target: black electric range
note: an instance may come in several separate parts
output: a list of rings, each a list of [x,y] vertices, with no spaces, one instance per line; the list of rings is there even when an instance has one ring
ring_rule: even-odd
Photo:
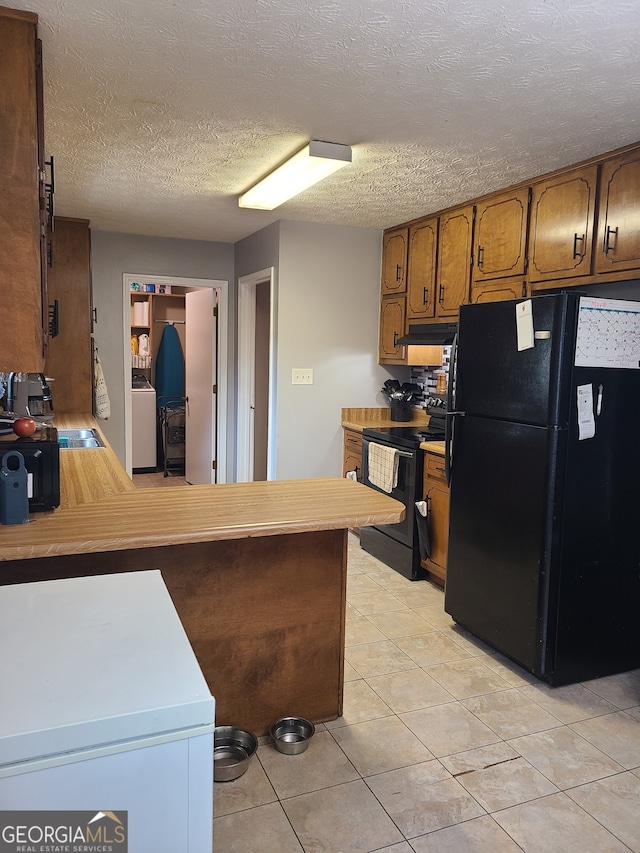
[[[362,472],[364,484],[382,491],[375,481],[369,480],[369,445],[374,444],[384,445],[396,450],[397,480],[389,495],[405,505],[405,519],[400,523],[360,528],[360,544],[363,549],[411,580],[419,580],[427,576],[420,559],[416,509],[416,502],[423,501],[423,464],[424,454],[419,448],[423,441],[444,439],[444,417],[441,424],[432,418],[429,425],[413,425],[367,428],[363,430]]]
[[[444,427],[430,425],[421,427],[416,426],[371,427],[363,429],[363,435],[376,441],[398,447],[405,448],[418,448],[422,442],[444,440],[445,434]]]
[[[399,448],[417,448],[423,442],[445,440],[445,421],[448,401],[446,394],[429,393],[425,401],[425,412],[431,416],[428,425],[424,426],[415,424],[411,425],[384,427],[371,427],[363,429],[363,437]]]

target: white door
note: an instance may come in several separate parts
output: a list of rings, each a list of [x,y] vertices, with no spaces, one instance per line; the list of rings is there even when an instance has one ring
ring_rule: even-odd
[[[216,311],[217,291],[212,288],[203,288],[187,293],[185,298],[186,340],[185,366],[186,422],[186,479],[191,485],[216,483],[216,443],[217,324]]]
[[[260,470],[257,479],[275,480],[275,369],[276,347],[275,327],[276,293],[273,268],[242,277],[238,281],[238,320],[237,445],[237,482],[248,482],[256,479],[256,435],[259,435]],[[262,388],[256,389],[256,362],[259,358],[262,369],[259,379]],[[261,298],[260,317],[257,317],[257,296],[261,288]],[[256,416],[260,417],[260,424],[256,423]],[[261,333],[257,337],[258,326]],[[263,393],[257,395],[257,389]]]

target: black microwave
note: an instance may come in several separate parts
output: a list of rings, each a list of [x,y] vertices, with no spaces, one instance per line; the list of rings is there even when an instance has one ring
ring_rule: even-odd
[[[46,427],[38,430],[30,437],[18,437],[12,432],[0,436],[0,464],[7,451],[18,451],[23,455],[28,478],[29,512],[46,511],[58,507],[60,503],[60,472],[58,434],[54,427]]]

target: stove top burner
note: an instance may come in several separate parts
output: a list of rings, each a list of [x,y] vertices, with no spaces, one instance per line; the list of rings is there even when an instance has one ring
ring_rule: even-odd
[[[373,440],[390,445],[414,448],[419,446],[422,442],[444,440],[445,435],[444,429],[438,425],[430,425],[422,427],[415,426],[393,427],[371,427],[363,430],[363,436]]]

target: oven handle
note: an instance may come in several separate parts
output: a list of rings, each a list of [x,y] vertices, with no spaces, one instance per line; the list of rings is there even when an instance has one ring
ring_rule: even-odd
[[[404,451],[394,447],[394,448],[399,456],[407,458],[414,458],[415,454],[415,451],[412,452]],[[365,437],[364,441],[367,445],[372,441],[376,444],[375,439],[369,439]],[[382,445],[385,446],[394,446],[392,445]]]

